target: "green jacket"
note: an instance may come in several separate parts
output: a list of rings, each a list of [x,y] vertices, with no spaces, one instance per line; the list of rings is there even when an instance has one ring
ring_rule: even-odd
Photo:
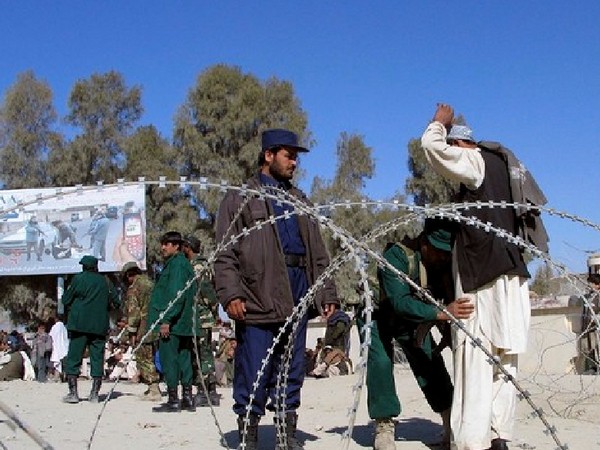
[[[437,320],[437,309],[432,305],[420,300],[415,294],[413,288],[406,282],[399,278],[388,269],[378,268],[378,275],[381,291],[380,308],[379,313],[381,317],[393,317],[395,327],[399,334],[403,331],[411,335],[418,325],[423,322]],[[415,251],[413,255],[415,259],[412,265],[405,249],[402,245],[394,244],[384,251],[383,256],[390,264],[400,271],[409,275],[411,280],[420,285],[420,276],[419,272],[420,260],[420,253]]]
[[[109,328],[109,310],[118,308],[120,304],[117,294],[111,282],[103,275],[97,272],[84,271],[75,275],[63,296],[62,302],[66,309],[68,315],[67,330],[100,335],[105,335]]]
[[[182,253],[178,252],[166,260],[164,267],[152,291],[148,313],[148,327],[156,322],[161,312],[165,311],[170,302],[177,297],[179,291],[183,290],[187,283],[194,278],[194,272],[192,266]],[[193,302],[198,288],[194,281],[190,288],[185,290],[152,331],[158,331],[161,324],[167,323],[171,325],[170,332],[176,335],[185,336],[193,336],[192,327]]]

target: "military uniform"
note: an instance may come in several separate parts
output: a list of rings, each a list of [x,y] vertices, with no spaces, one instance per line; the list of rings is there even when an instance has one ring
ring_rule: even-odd
[[[148,331],[148,326],[147,321],[150,298],[153,287],[152,281],[145,274],[139,274],[128,288],[126,294],[127,330],[129,337],[135,337],[135,344],[137,345]],[[159,375],[155,367],[153,358],[156,347],[156,342],[158,338],[157,334],[153,332],[146,339],[137,351],[135,355],[137,368],[141,380],[148,384],[158,383],[159,379]]]
[[[218,301],[210,275],[206,270],[203,274],[202,272],[206,259],[198,255],[192,262],[196,275],[199,276],[199,284],[198,293],[195,299],[195,314],[196,348],[198,352],[198,358],[200,362],[200,373],[195,366],[195,384],[200,384],[199,378],[200,374],[204,377],[214,373],[214,355],[212,349],[212,328],[216,325],[215,316],[215,312]],[[196,358],[193,358],[193,364],[197,366]]]
[[[367,365],[368,411],[371,418],[376,419],[395,417],[400,414],[401,408],[396,392],[393,371],[394,358],[393,339],[397,341],[402,348],[418,383],[432,409],[440,414],[451,406],[453,387],[441,355],[433,350],[435,344],[431,333],[427,333],[422,342],[416,342],[418,324],[430,321],[435,321],[437,317],[437,309],[432,305],[416,298],[411,287],[389,270],[381,268],[377,270],[381,293],[378,308],[373,315],[370,344]],[[399,244],[394,244],[383,253],[384,258],[400,271],[407,274],[419,286],[424,275],[419,252],[414,252]]]
[[[218,301],[213,282],[212,274],[206,267],[206,258],[197,255],[191,262],[196,274],[199,278],[198,285],[198,292],[195,299],[195,334],[196,338],[192,360],[192,365],[194,376],[194,383],[197,387],[197,395],[195,399],[196,406],[209,406],[208,397],[210,397],[210,403],[217,407],[220,403],[220,397],[216,391],[215,360],[212,345],[212,329],[216,324],[215,318]],[[202,385],[202,379],[208,391],[208,395]]]
[[[162,319],[158,322],[159,315],[166,310],[169,304],[194,276],[193,270],[190,264],[182,253],[178,252],[166,260],[163,270],[152,291],[148,315],[148,322],[149,326],[157,323],[153,331],[158,332],[161,324],[170,324],[170,334],[168,338],[161,337],[159,341],[159,351],[161,365],[167,387],[176,390],[180,380],[183,387],[192,385],[191,348],[193,304],[196,293],[196,288],[195,284],[185,291],[167,312]]]
[[[94,381],[92,391],[96,393],[92,401],[97,401],[97,395],[103,375],[104,357],[106,338],[109,327],[109,309],[120,307],[120,303],[112,283],[101,274],[96,271],[89,270],[90,267],[97,267],[98,259],[88,255],[79,262],[83,265],[84,271],[75,275],[64,295],[62,301],[67,311],[68,317],[67,328],[70,339],[65,371],[69,382],[70,395],[64,401],[75,404],[79,401],[76,391],[76,381],[80,371],[83,355],[86,347],[89,347],[91,370],[91,375]]]

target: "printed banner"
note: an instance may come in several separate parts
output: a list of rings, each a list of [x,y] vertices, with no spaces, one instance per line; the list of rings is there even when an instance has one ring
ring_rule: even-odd
[[[145,205],[144,185],[131,185],[11,190],[0,190],[0,275],[22,275],[65,274],[81,272],[79,261],[83,255],[92,255],[100,259],[99,268],[101,272],[119,271],[127,261],[136,261],[142,270],[146,268]]]

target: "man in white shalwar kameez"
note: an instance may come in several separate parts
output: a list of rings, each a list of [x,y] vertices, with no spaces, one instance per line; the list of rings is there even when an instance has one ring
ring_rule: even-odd
[[[55,324],[50,328],[49,334],[52,338],[53,346],[50,358],[51,363],[56,372],[60,374],[62,373],[62,361],[67,355],[69,343],[68,332],[64,324],[60,318],[57,318]]]
[[[466,327],[514,378],[517,374],[518,354],[525,352],[530,319],[530,304],[527,280],[529,276],[520,251],[516,246],[499,237],[461,222],[453,252],[453,269],[455,273],[456,298],[467,297],[475,304],[475,311],[469,320],[463,321]],[[454,373],[454,393],[451,420],[453,439],[452,448],[456,450],[508,450],[507,441],[511,440],[517,396],[513,384],[505,381],[502,372],[494,365],[490,364],[484,352],[470,344],[462,330],[453,329]],[[503,169],[503,162],[490,152],[478,148],[468,127],[455,125],[447,135],[453,119],[453,109],[447,105],[439,105],[434,118],[423,134],[421,142],[429,163],[438,174],[451,181],[460,182],[462,201],[511,201],[507,170]],[[515,234],[516,219],[512,208],[482,208],[476,212],[473,208],[462,213],[466,216],[472,216]]]

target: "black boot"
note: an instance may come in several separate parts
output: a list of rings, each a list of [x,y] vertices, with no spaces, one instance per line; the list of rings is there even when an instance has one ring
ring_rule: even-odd
[[[209,404],[209,400],[202,386],[198,386],[198,390],[196,395],[194,399],[195,406],[200,407],[206,407],[210,406]]]
[[[167,388],[168,398],[167,402],[159,406],[152,408],[153,412],[180,412],[181,408],[178,396],[177,387],[173,388]]]
[[[213,406],[220,406],[220,401],[221,397],[219,393],[217,392],[216,388],[217,384],[216,379],[212,374],[210,377],[209,375],[208,388],[208,394],[210,401]]]
[[[490,450],[508,450],[507,441],[503,439],[499,438],[496,438],[491,441],[491,446]]]
[[[192,386],[191,385],[187,386],[182,386],[182,395],[181,408],[187,411],[192,412],[196,412],[196,407],[194,403],[194,399],[192,393]]]
[[[88,401],[92,403],[98,403],[99,401],[99,391],[101,387],[102,381],[103,380],[99,377],[93,377],[91,390],[89,396]]]
[[[78,396],[77,383],[77,375],[67,375],[67,379],[69,392],[68,395],[63,398],[63,402],[68,403],[79,403],[80,400]]]
[[[204,390],[202,385],[198,385],[198,390],[194,400],[197,407],[219,406],[220,404],[220,396],[216,390],[216,379],[212,378],[209,376],[207,380],[205,385],[208,390],[208,395]]]
[[[239,442],[238,450],[258,450],[258,424],[260,420],[260,416],[252,413],[249,416],[249,420],[247,425],[245,428],[246,432],[244,440],[244,431],[245,415],[239,415],[237,420],[239,437]],[[244,442],[245,446],[242,445]]]
[[[284,423],[277,415],[274,419],[275,424],[277,428],[277,441],[276,450],[301,450],[305,447],[296,439],[297,421],[298,417],[296,412],[286,412]]]

